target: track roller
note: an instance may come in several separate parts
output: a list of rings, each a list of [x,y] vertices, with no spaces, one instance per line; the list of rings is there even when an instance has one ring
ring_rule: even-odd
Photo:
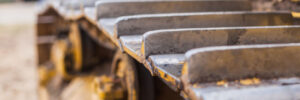
[[[133,61],[128,55],[124,54],[121,52],[117,52],[115,56],[114,57],[112,68],[112,73],[114,80],[119,81],[121,81],[120,82],[122,86],[125,91],[124,94],[125,94],[123,98],[126,100],[138,100],[138,96],[139,90],[138,85],[137,70],[135,65]]]

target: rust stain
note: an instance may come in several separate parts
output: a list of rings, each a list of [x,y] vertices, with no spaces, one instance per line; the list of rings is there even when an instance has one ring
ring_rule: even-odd
[[[227,86],[228,84],[229,83],[225,80],[220,80],[222,81],[218,81],[216,84],[219,86]]]
[[[246,85],[255,85],[260,83],[260,79],[256,78],[253,78],[249,79],[245,79],[238,81],[241,83],[239,84]]]

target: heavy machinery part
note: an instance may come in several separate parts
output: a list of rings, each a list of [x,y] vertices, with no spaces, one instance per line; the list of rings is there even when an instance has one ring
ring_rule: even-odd
[[[74,68],[75,71],[77,71],[81,70],[82,64],[82,54],[81,39],[79,27],[76,23],[72,23],[70,27],[70,32],[69,37],[68,37],[71,43],[72,43],[72,47],[71,49],[74,61],[73,61],[74,63],[72,64]]]
[[[137,70],[135,65],[131,58],[129,58],[129,56],[119,51],[119,53],[118,51],[114,57],[112,68],[112,72],[115,79],[121,81],[125,94],[124,99],[131,100],[138,100],[139,89],[138,78]]]
[[[251,10],[251,3],[248,1],[229,0],[221,1],[214,1],[204,0],[200,1],[194,0],[169,0],[165,1],[153,0],[142,0],[144,1],[136,0],[127,1],[125,0],[116,0],[112,1],[106,0],[102,0],[104,1],[98,1],[96,2],[97,10],[97,19],[104,18],[111,18],[130,15],[147,14],[168,13],[172,13],[193,12],[202,12],[207,11],[205,12],[218,11],[247,11]],[[177,8],[180,7],[180,9]]]
[[[73,80],[64,90],[61,96],[62,100],[121,100],[123,97],[123,90],[121,86],[115,85],[115,82],[113,78],[105,76],[88,76],[86,77],[78,77],[74,79]]]
[[[70,30],[68,34],[59,34],[56,40],[55,39],[51,50],[51,62],[53,63],[56,70],[57,74],[59,74],[66,79],[70,79],[72,78],[72,74],[77,71],[77,72],[81,70],[82,64],[82,49],[81,45],[82,41],[81,40],[80,31],[77,24],[76,23],[72,23],[70,26]]]
[[[116,47],[113,43],[108,37],[107,39],[107,36],[101,32],[98,27],[96,27],[94,26],[98,24],[97,23],[93,23],[93,21],[88,21],[92,19],[87,18],[83,18],[78,21],[79,25],[84,33],[88,33],[87,34],[86,36],[91,38],[94,42],[95,40],[98,46],[99,45],[104,46],[102,47],[109,50],[113,50],[117,48]]]
[[[69,41],[65,39],[63,40],[58,40],[54,43],[52,48],[51,51],[51,63],[52,61],[54,65],[56,70],[57,74],[67,79],[71,79],[73,77],[66,71],[69,71],[71,63],[67,61],[70,61],[70,57],[68,56],[70,53],[70,51],[68,51],[70,47]]]
[[[190,51],[185,54],[187,60],[183,69],[184,76],[183,74],[182,78],[185,86],[185,90],[191,98],[196,99],[216,100],[223,99],[228,100],[232,99],[236,100],[241,99],[254,99],[258,98],[269,99],[299,99],[299,79],[297,70],[298,62],[294,57],[299,57],[297,52],[297,48],[299,48],[299,43],[292,43],[290,44],[279,44],[265,45],[231,46],[212,47],[195,49]],[[285,78],[273,79],[278,76],[283,77],[296,77],[294,78]],[[212,79],[213,80],[217,79],[221,81],[214,83],[217,81],[211,82],[208,81]],[[210,68],[215,69],[213,73],[209,73],[213,70],[208,71]],[[228,60],[233,61],[233,59],[235,63],[227,63]],[[259,77],[252,79],[246,79],[250,77]],[[213,62],[211,64],[205,63],[207,61]],[[210,77],[202,78],[209,74]],[[234,77],[227,77],[232,75],[235,74]],[[217,74],[221,75],[221,77],[217,78],[218,76]],[[195,74],[204,74],[199,76]],[[235,77],[241,77],[239,78],[232,79]],[[223,73],[225,69],[227,73]],[[199,70],[196,71],[196,69],[201,69],[201,71]],[[211,58],[218,58],[216,59],[209,59]],[[293,60],[289,59],[293,57]],[[220,67],[220,63],[223,63]],[[226,82],[227,79],[230,82]],[[201,61],[198,59],[202,59]],[[190,66],[191,64],[193,68]],[[226,92],[222,91],[226,90]]]
[[[252,77],[255,77],[263,79],[270,79],[278,77],[299,77],[299,68],[298,68],[300,64],[298,60],[300,56],[298,54],[299,44],[272,44],[270,45],[260,45],[238,46],[226,46],[202,48],[189,51],[185,55],[187,59],[185,69],[187,69],[181,73],[187,73],[188,79],[191,83],[202,82],[208,82],[224,80],[234,80]],[[236,63],[230,63],[234,61]]]
[[[127,35],[138,35],[143,34],[148,31],[155,30],[163,29],[188,28],[197,28],[216,27],[247,26],[261,26],[284,25],[292,25],[295,20],[293,18],[290,13],[286,12],[271,12],[267,13],[257,12],[216,12],[212,13],[188,13],[174,14],[140,15],[122,17],[118,18],[114,27],[115,32],[114,35],[116,37]]]
[[[150,56],[144,56],[152,65],[154,72],[160,76],[171,84],[177,88],[181,88],[180,79],[183,64],[186,60],[183,54],[184,53],[191,49],[204,47],[215,46],[231,45],[252,44],[261,44],[284,43],[288,43],[299,42],[297,35],[298,34],[299,26],[263,26],[259,27],[237,27],[215,28],[208,28],[204,29],[202,28],[180,29],[171,29],[163,30],[151,31],[145,34],[143,38],[143,45],[141,51],[145,53]],[[188,44],[194,44],[192,45],[186,45]],[[164,74],[167,73],[167,75]],[[152,53],[148,54],[147,53]]]
[[[159,1],[154,0],[150,0],[146,2],[136,1],[122,1],[120,4],[116,1],[97,1],[101,3],[97,4],[97,8],[104,6],[105,6],[106,2],[109,2],[108,4],[112,4],[108,6],[110,6],[115,8],[120,7],[128,8],[127,4],[131,5],[136,5],[137,6],[132,6],[133,8],[137,7],[152,6],[156,5],[159,6],[175,6],[172,8],[173,7],[161,8],[162,9],[158,8],[160,10],[150,9],[145,9],[146,11],[145,13],[139,12],[140,8],[135,9],[131,12],[123,11],[123,9],[117,9],[117,11],[112,13],[111,9],[102,8],[107,10],[104,12],[108,12],[107,16],[108,15],[113,14],[117,14],[124,13],[126,16],[133,15],[130,13],[135,12],[134,14],[139,14],[156,13],[156,14],[163,13],[167,13],[182,12],[180,13],[187,12],[195,12],[195,10],[191,9],[189,5],[189,4],[193,5],[194,3],[199,4],[212,3],[216,5],[222,5],[224,2],[229,3],[235,3],[238,5],[242,5],[238,7],[233,8],[236,9],[233,11],[247,11],[251,10],[251,7],[249,7],[249,2],[245,1],[235,1],[237,0],[230,1],[232,0],[226,1],[196,1],[190,0],[192,1],[187,0],[186,2],[186,0],[164,1],[164,3],[159,3]],[[99,18],[95,19],[99,22],[98,24],[101,30],[110,38],[114,33],[114,29],[113,25],[117,22],[114,18],[115,17],[111,18],[104,17],[99,21]],[[199,12],[210,11],[230,11],[232,6],[233,5],[223,5],[226,7],[222,9],[218,9],[218,7],[208,6],[198,6],[195,8],[199,7]],[[114,39],[110,39],[118,46],[119,46],[119,42]],[[178,6],[186,10],[180,11],[180,9],[177,9]],[[104,11],[100,11],[101,10],[103,9],[95,9],[98,10],[97,13],[100,13]],[[170,9],[164,12],[159,12],[163,10],[164,9]],[[105,3],[102,4],[101,2],[105,2]],[[175,5],[171,5],[169,4],[174,4]],[[204,7],[203,10],[201,7]],[[126,4],[125,5],[122,4],[122,3]],[[127,20],[125,19],[124,19],[122,20]],[[126,13],[123,12],[128,12]]]
[[[64,89],[61,95],[62,96],[56,97],[62,100],[100,100],[100,98],[99,94],[98,89],[100,89],[99,84],[99,77],[95,76],[90,76],[86,77],[77,77],[71,81],[69,85]]]
[[[186,87],[185,91],[186,91],[188,97],[194,100],[242,100],[240,99],[247,100],[252,100],[256,99],[260,100],[296,100],[300,98],[299,95],[300,94],[299,89],[299,78],[281,78],[279,79],[267,80],[259,81],[258,84],[248,85],[241,85],[242,80],[244,79],[233,81],[235,82],[227,82],[223,84],[225,85],[218,85],[215,83],[199,84],[187,85],[184,87]]]
[[[125,96],[123,87],[121,86],[119,82],[116,82],[114,78],[105,76],[102,76],[99,81],[100,84],[99,85],[98,93],[101,100],[117,100],[124,99]]]
[[[65,52],[67,52],[63,55],[68,58],[63,61],[64,63],[68,63],[68,67],[67,65],[64,66],[65,72],[63,73],[70,74],[76,74],[79,72],[88,71],[93,68],[90,66],[94,66],[105,63],[111,60],[113,52],[110,48],[106,48],[105,46],[98,46],[98,44],[90,38],[87,32],[88,31],[83,30],[79,24],[74,22],[70,24],[70,30],[68,34],[64,34],[68,36],[64,36],[63,38],[67,47],[61,46],[55,48],[61,48]],[[97,52],[100,51],[102,52]]]
[[[293,17],[298,18],[300,18],[300,12],[299,14],[300,11],[299,0],[289,0],[292,2],[289,2],[291,6],[290,9],[291,7],[292,12],[291,12],[293,16]]]
[[[152,31],[148,32],[143,35],[143,46],[141,49],[142,55],[144,55],[145,59],[150,55],[171,54],[181,54],[186,52],[191,49],[210,46],[234,45],[257,44],[283,43],[289,43],[300,42],[299,36],[300,26],[296,25],[297,26],[264,26],[258,27],[260,26],[250,27],[243,27],[209,28],[198,28],[176,29],[171,29]],[[188,44],[194,44],[192,45],[186,45]]]
[[[135,16],[131,16],[124,18],[118,18],[125,20],[121,20],[114,26],[118,29],[115,29],[115,37],[121,36],[120,39],[121,45],[124,45],[124,49],[127,53],[132,54],[134,58],[143,63],[143,59],[140,59],[140,56],[145,56],[140,52],[142,40],[141,35],[148,31],[155,30],[163,29],[182,28],[198,28],[217,27],[221,27],[228,26],[226,27],[235,26],[258,26],[271,25],[269,26],[276,25],[292,25],[294,20],[290,14],[285,12],[279,13],[270,13],[248,12],[230,12],[226,13],[222,12],[223,13],[192,13],[170,14],[149,15]],[[102,22],[102,24],[100,19],[100,23],[105,26],[107,23]],[[108,28],[107,30],[114,29],[112,28]],[[149,24],[142,24],[147,23]]]
[[[37,47],[39,59],[38,63],[41,64],[43,64],[49,61],[50,57],[50,54],[51,46],[55,39],[55,36],[52,34],[55,34],[57,30],[57,26],[59,26],[55,24],[59,21],[59,17],[58,17],[56,12],[52,10],[44,14],[39,15],[37,23],[38,22],[37,26],[38,26],[37,30],[38,34],[36,35],[38,35],[37,39],[38,47]]]
[[[94,41],[95,37],[93,38],[92,39],[90,35],[94,33],[93,32],[92,30],[88,30],[83,27],[82,23],[79,23],[78,25],[80,32],[81,49],[82,57],[82,66],[81,70],[88,70],[92,68],[97,65],[109,62],[113,59],[113,55],[115,50],[109,46],[107,46],[111,44],[102,45],[99,45],[99,43],[97,43],[101,41]],[[98,37],[101,39],[104,37]],[[96,29],[98,28],[93,28]],[[110,40],[109,42],[111,42]]]
[[[39,100],[49,100],[50,98],[49,93],[47,87],[52,80],[57,74],[57,72],[53,65],[53,63],[50,63],[49,61],[49,63],[42,65],[39,67],[38,68],[38,72],[39,80],[38,78],[39,83],[38,90],[38,96]]]
[[[153,69],[152,68],[154,75],[160,76],[159,77],[174,90],[178,92],[181,88],[182,90],[181,78],[180,80],[182,65],[184,61],[184,58],[182,54],[175,54],[169,55],[165,54],[167,55],[154,56],[150,56],[149,59],[149,61]]]
[[[123,88],[122,88],[124,92],[124,96],[123,99],[132,100],[153,100],[156,98],[160,98],[156,96],[154,92],[156,90],[154,89],[156,84],[154,84],[153,79],[153,78],[148,70],[144,68],[145,67],[135,61],[128,55],[123,52],[119,51],[117,51],[114,57],[112,68],[112,76],[116,83],[114,84],[118,84],[121,83]]]
[[[54,69],[52,64],[48,65],[50,64],[46,65],[42,65],[39,67],[38,68],[39,81],[39,85],[42,86],[46,86],[49,81],[56,75],[56,73],[55,69]]]
[[[225,1],[220,0],[208,1],[184,1],[178,0],[164,1],[122,1],[122,4],[117,1],[97,1],[96,7],[83,4],[82,9],[65,8],[65,7],[60,8],[61,5],[51,7],[66,21],[75,22],[81,20],[91,23],[90,26],[84,26],[84,22],[80,21],[81,25],[85,27],[85,34],[89,34],[89,27],[98,27],[99,31],[97,34],[103,35],[118,47],[114,49],[123,50],[130,56],[144,65],[155,77],[159,77],[166,84],[178,93],[180,92],[185,99],[226,99],[256,98],[260,97],[266,99],[274,99],[270,97],[280,97],[283,99],[297,98],[298,91],[297,86],[299,77],[291,78],[293,76],[287,76],[287,79],[282,80],[284,74],[272,77],[264,78],[261,74],[258,78],[251,76],[241,76],[225,77],[223,81],[221,77],[211,81],[199,81],[198,78],[201,78],[200,74],[189,70],[189,58],[187,58],[185,52],[195,48],[201,49],[206,46],[217,46],[211,48],[217,48],[221,45],[259,44],[264,44],[269,46],[278,44],[275,43],[284,43],[280,45],[289,46],[286,43],[298,42],[297,33],[297,26],[276,26],[279,25],[295,25],[299,22],[291,17],[293,16],[288,12],[229,12],[232,11],[240,11],[249,10],[246,3],[242,1]],[[155,45],[157,43],[144,45],[149,42],[148,34],[157,32],[157,37],[161,35],[167,38],[157,38],[175,44],[169,48],[177,48],[175,49],[163,49],[164,45],[170,46],[164,43]],[[225,5],[217,7],[209,7],[199,10],[190,9],[188,5],[181,5],[191,3],[199,2],[199,5],[213,2],[217,5]],[[185,41],[187,36],[179,36],[184,39],[171,38],[177,34],[189,34],[198,38],[192,38],[191,41],[199,42],[202,35],[203,40],[208,40],[201,43],[207,43],[211,45],[194,45],[194,42]],[[149,46],[161,46],[162,51],[156,53],[155,49],[151,50]],[[231,5],[226,5],[229,2],[233,2],[237,3],[234,10],[229,8]],[[115,9],[106,9],[105,6],[125,9],[116,9],[110,13],[103,13]],[[185,42],[192,47],[187,46],[183,46],[183,48],[175,47]],[[101,38],[95,37],[101,35],[88,35],[102,42]],[[129,10],[125,8],[134,8],[142,6],[143,9]],[[251,95],[251,91],[257,92],[263,95]],[[269,55],[268,50],[260,53],[263,55]],[[279,91],[275,92],[281,95],[274,94],[270,91],[274,89]],[[210,38],[219,38],[220,43],[215,41]],[[196,79],[191,80],[190,75],[196,75]],[[261,73],[268,70],[264,68],[262,72],[252,71],[254,73]],[[246,48],[241,50],[250,51],[254,48]],[[279,53],[283,55],[290,54],[283,51]],[[277,62],[269,59],[265,59],[273,63]],[[228,63],[236,63],[232,60],[228,60]],[[196,65],[192,68],[203,68]],[[156,5],[158,10],[150,5]],[[297,89],[287,89],[294,86]],[[99,17],[99,14],[103,14],[104,17]],[[281,36],[268,36],[271,34]],[[275,68],[281,68],[285,66],[278,66]],[[231,93],[237,93],[237,95],[230,95]],[[161,5],[168,8],[160,8]],[[246,53],[240,56],[248,56]],[[211,75],[219,75],[217,72]],[[225,12],[215,12],[220,10]],[[256,55],[250,55],[257,57],[261,57]],[[169,8],[164,5],[170,5]],[[247,37],[253,37],[253,40]],[[243,68],[239,66],[232,67]],[[247,9],[243,9],[244,5]],[[194,32],[199,34],[191,34]],[[282,73],[288,72],[278,71]],[[230,94],[226,95],[227,91]],[[165,34],[171,35],[169,37]],[[217,34],[224,34],[220,36]],[[200,59],[193,59],[196,61]],[[167,9],[165,12],[163,9]],[[185,30],[177,32],[179,30]],[[147,33],[147,35],[142,34]]]

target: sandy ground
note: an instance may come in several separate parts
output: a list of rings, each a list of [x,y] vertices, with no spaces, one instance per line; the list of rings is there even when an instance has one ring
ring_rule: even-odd
[[[36,8],[35,4],[31,3],[27,4],[0,4],[0,100],[37,100],[37,78],[35,54],[35,40],[34,36],[35,32],[34,26],[36,13]]]

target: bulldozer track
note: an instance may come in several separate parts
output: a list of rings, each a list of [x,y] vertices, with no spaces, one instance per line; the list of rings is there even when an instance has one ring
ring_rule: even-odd
[[[155,91],[150,89],[155,83],[151,77],[157,77],[182,99],[203,100],[235,100],[246,99],[275,100],[279,99],[292,100],[296,100],[300,99],[300,64],[298,59],[300,59],[300,28],[299,21],[290,11],[256,11],[260,9],[253,5],[255,1],[245,0],[133,0],[51,0],[44,3],[40,10],[38,17],[37,29],[39,62],[40,68],[49,68],[40,73],[48,79],[55,77],[50,73],[50,69],[56,70],[56,74],[61,74],[60,79],[71,81],[75,78],[84,75],[89,75],[94,74],[98,75],[95,79],[97,91],[98,98],[109,100],[114,99],[126,98],[132,100],[139,99],[146,100],[145,97],[150,100],[154,98]],[[52,83],[45,79],[41,79],[45,83]],[[140,67],[144,68],[141,74]],[[145,79],[148,82],[140,82]],[[141,75],[146,72],[148,75]]]

